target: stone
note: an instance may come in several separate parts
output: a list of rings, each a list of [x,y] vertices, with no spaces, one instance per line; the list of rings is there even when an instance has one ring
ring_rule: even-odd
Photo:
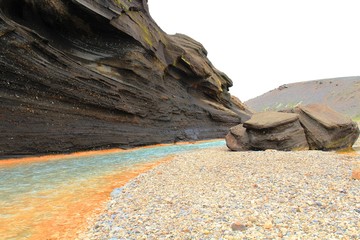
[[[352,170],[352,174],[351,178],[356,180],[360,180],[360,167],[356,167]]]
[[[299,119],[305,131],[306,136],[310,149],[323,150],[335,150],[349,148],[355,143],[359,136],[360,132],[357,123],[353,122],[350,118],[335,111],[325,105],[319,104],[311,104],[309,105],[296,107],[293,111],[299,115]]]
[[[302,150],[309,149],[304,131],[300,124],[297,114],[289,113],[271,112],[255,113],[251,118],[242,125],[241,124],[231,128],[225,139],[227,144],[228,148],[234,151],[259,150],[275,149],[278,150]]]
[[[231,128],[225,138],[227,146],[230,150],[235,151],[243,151],[250,150],[250,148],[248,136],[245,129],[242,124],[240,124],[236,126]]]
[[[257,218],[254,216],[250,216],[249,215],[248,220],[253,223],[257,222]]]
[[[223,137],[229,128],[249,119],[252,113],[238,100],[228,92],[233,83],[228,76],[215,68],[207,57],[207,52],[202,44],[183,34],[167,35],[156,23],[150,15],[147,1],[139,0],[95,0],[91,1],[77,0],[37,0],[13,1],[7,0],[0,3],[0,133],[0,157],[20,155],[27,155],[109,148],[125,148],[160,143],[197,140]]]
[[[261,150],[267,150],[271,149],[278,150],[305,150],[309,149],[320,150],[334,150],[350,148],[356,141],[360,133],[358,125],[349,118],[338,113],[324,105],[316,104],[299,106],[286,112],[265,112],[253,114],[250,119],[241,124],[231,128],[225,138],[228,148],[234,151]]]
[[[256,128],[247,128],[247,131],[250,145],[252,150],[262,150],[273,149],[286,151],[295,150],[305,150],[309,149],[304,131],[300,124],[299,120],[297,118],[295,121],[289,122],[285,122],[281,125],[278,125],[274,127],[258,129]]]
[[[247,229],[246,225],[241,223],[242,222],[235,222],[231,224],[231,229],[234,231],[245,231]]]
[[[244,127],[248,129],[253,129],[262,130],[267,129],[274,128],[278,126],[283,125],[294,122],[294,121],[298,120],[298,116],[297,114],[289,113],[278,112],[268,111],[269,112],[264,112],[256,113],[247,121],[244,123]]]
[[[272,221],[268,221],[264,223],[263,228],[267,230],[269,230],[273,228],[273,224]]]

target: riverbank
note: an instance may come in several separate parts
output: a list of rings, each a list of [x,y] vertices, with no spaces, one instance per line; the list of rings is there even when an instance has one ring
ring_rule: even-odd
[[[150,146],[128,150],[118,150],[120,149],[91,152],[76,153],[68,155],[53,155],[24,159],[0,160],[0,180],[1,184],[0,199],[0,239],[75,239],[78,232],[87,227],[87,219],[94,215],[99,215],[103,210],[114,188],[120,187],[138,175],[147,171],[157,165],[172,159],[172,154],[189,151],[194,149],[209,148],[224,145],[224,141],[205,141],[188,144],[184,143]]]
[[[57,153],[47,155],[31,156],[22,156],[10,157],[12,156],[0,158],[0,166],[6,166],[24,164],[39,162],[55,161],[58,160],[71,159],[81,157],[87,157],[103,155],[108,154],[122,153],[131,152],[143,149],[147,149],[151,148],[173,146],[180,145],[197,144],[209,142],[218,141],[222,139],[211,139],[209,140],[203,140],[188,142],[190,141],[185,141],[173,143],[165,143],[131,148],[127,149],[115,148],[97,150],[93,150],[76,152],[72,152],[64,154],[55,154]]]
[[[225,146],[203,150],[199,150],[175,156],[174,160],[161,165],[137,177],[119,190],[113,192],[113,197],[102,215],[92,221],[89,231],[79,235],[79,239],[223,239],[263,238],[294,239],[300,238],[313,239],[360,239],[360,181],[351,179],[352,168],[360,161],[359,156],[338,154],[333,152],[307,151],[291,152],[268,151],[260,152],[229,152]]]

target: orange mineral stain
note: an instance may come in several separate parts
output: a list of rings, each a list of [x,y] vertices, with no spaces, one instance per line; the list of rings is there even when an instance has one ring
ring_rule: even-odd
[[[360,150],[359,148],[349,148],[345,149],[337,151],[337,153],[349,156],[359,156]]]
[[[160,164],[171,160],[174,157],[167,157],[155,162],[138,164],[132,167],[130,171],[124,171],[90,179],[79,185],[66,184],[59,189],[53,189],[41,193],[36,197],[24,197],[9,207],[2,209],[1,215],[7,218],[0,217],[0,233],[1,239],[63,239],[75,239],[79,232],[86,229],[88,218],[93,217],[101,213],[114,188],[120,187],[127,183],[128,181]]]
[[[75,239],[79,233],[85,230],[88,225],[88,219],[101,213],[114,188],[120,187],[127,183],[128,181],[162,163],[172,160],[172,156],[145,163],[132,164],[129,168],[126,168],[101,175],[94,175],[90,178],[79,181],[70,180],[63,184],[60,183],[56,188],[45,190],[34,191],[35,194],[24,194],[19,192],[20,195],[14,200],[9,201],[5,199],[0,199],[0,239],[37,239]],[[0,160],[0,169],[5,171],[17,167],[25,167],[30,166],[34,163],[51,161],[68,160],[74,161],[75,158],[98,156],[112,154],[131,152],[141,149],[149,149],[164,146],[168,146],[212,142],[217,141],[217,139],[192,142],[178,142],[175,144],[160,144],[143,147],[133,148],[128,150],[114,149],[80,152],[68,154],[61,154],[33,157],[8,159]]]

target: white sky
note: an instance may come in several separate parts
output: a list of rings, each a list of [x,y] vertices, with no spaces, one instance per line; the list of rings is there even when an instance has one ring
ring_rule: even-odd
[[[208,57],[215,67],[224,72],[233,80],[234,85],[229,92],[244,101],[255,97],[286,83],[327,78],[360,75],[360,0],[224,0],[220,1],[210,0],[149,0],[150,13],[159,26],[168,34],[183,33],[202,43],[208,52]]]

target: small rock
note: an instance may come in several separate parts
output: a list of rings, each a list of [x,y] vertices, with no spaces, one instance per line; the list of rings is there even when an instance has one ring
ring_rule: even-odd
[[[306,225],[305,224],[302,228],[302,229],[304,232],[308,232],[309,231],[309,227]]]
[[[245,231],[247,229],[246,225],[245,225],[240,222],[235,222],[231,224],[231,229],[234,231]]]
[[[283,227],[284,228],[280,228],[281,233],[284,235],[286,235],[288,231],[288,229]]]
[[[352,172],[352,179],[360,180],[360,167],[356,167],[358,168],[354,168]]]
[[[249,216],[248,219],[250,222],[255,223],[257,220],[257,218],[253,216]]]
[[[340,189],[339,192],[343,194],[347,194],[347,191],[343,189]]]
[[[264,223],[266,224],[263,225],[263,228],[268,230],[273,228],[273,224],[272,221],[268,221]]]
[[[210,233],[210,231],[206,230],[205,230],[201,232],[204,234],[207,235],[211,234]]]
[[[190,230],[187,228],[185,228],[181,231],[185,233],[190,233]]]

